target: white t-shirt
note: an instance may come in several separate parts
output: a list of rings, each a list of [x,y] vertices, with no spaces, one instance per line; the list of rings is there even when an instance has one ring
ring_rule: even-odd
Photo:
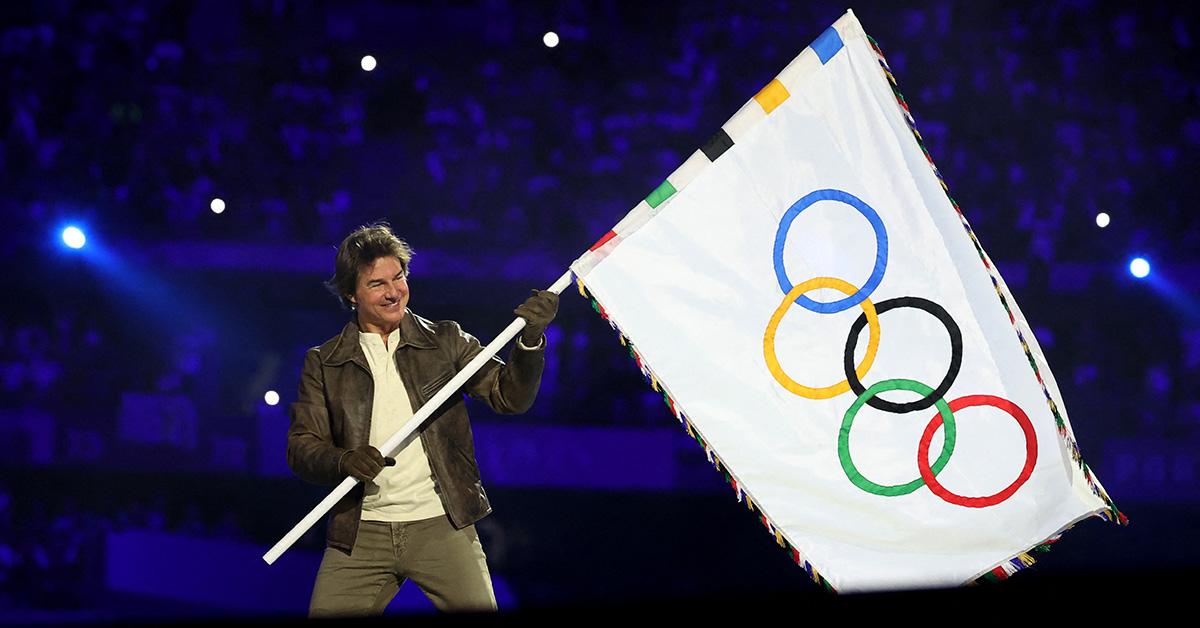
[[[395,455],[396,465],[384,468],[374,480],[366,484],[361,519],[375,521],[414,521],[431,518],[445,514],[440,498],[435,492],[430,465],[418,436],[414,433],[407,444]],[[374,382],[374,392],[369,443],[378,449],[414,415],[404,384],[397,371],[394,354],[399,341],[399,329],[390,333],[386,345],[378,333],[359,333],[359,341],[368,362]]]

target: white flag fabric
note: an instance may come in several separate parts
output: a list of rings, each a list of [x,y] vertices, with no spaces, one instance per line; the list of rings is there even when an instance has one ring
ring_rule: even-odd
[[[1080,457],[1058,389],[1029,326],[929,159],[882,55],[849,11],[810,45],[665,181],[572,266],[584,294],[616,329],[653,385],[764,524],[814,578],[839,592],[945,586],[1004,576],[1032,563],[1031,550],[1044,548],[1075,522],[1090,516],[1123,518]]]

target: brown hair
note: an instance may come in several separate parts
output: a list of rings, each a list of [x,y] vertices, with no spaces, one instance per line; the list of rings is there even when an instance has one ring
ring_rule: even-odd
[[[358,277],[358,270],[361,266],[368,265],[381,257],[394,257],[398,259],[405,274],[408,273],[410,261],[414,254],[413,250],[406,242],[395,235],[386,221],[379,221],[374,223],[360,227],[349,234],[342,242],[338,249],[335,260],[335,273],[324,285],[339,299],[344,307],[350,309],[351,305],[347,297],[356,291]]]

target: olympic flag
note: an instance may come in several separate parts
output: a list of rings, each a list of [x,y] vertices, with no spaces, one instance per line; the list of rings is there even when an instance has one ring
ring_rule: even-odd
[[[1074,523],[1090,516],[1124,519],[1081,458],[1056,383],[1020,309],[932,165],[884,58],[849,11],[809,46],[641,203],[572,265],[582,291],[615,329],[655,388],[781,545],[819,582],[842,592],[956,585],[1015,572]]]

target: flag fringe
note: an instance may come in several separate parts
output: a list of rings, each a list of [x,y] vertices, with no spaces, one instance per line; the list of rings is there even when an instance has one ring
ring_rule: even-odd
[[[989,571],[968,584],[968,586],[972,586],[1003,581],[1019,571],[1032,567],[1037,559],[1033,556],[1033,552],[1042,553],[1048,552],[1061,535],[1062,532],[1020,554],[1001,563]]]
[[[1102,519],[1115,521],[1123,525],[1128,525],[1128,518],[1118,510],[1115,503],[1094,477],[1089,467],[1083,461],[1079,446],[1071,434],[1047,386],[1026,339],[1017,323],[1014,310],[1010,307],[1008,298],[995,270],[989,260],[961,208],[949,192],[949,188],[932,158],[909,110],[906,100],[900,92],[895,78],[878,43],[868,34],[867,39],[878,59],[881,68],[886,76],[910,129],[943,189],[988,272],[994,288],[1012,324],[1029,363],[1041,388],[1055,421],[1059,437],[1074,462],[1081,470],[1091,492],[1105,502],[1107,513],[1098,515]]]
[[[805,570],[811,579],[825,590],[832,593],[837,591],[786,537],[784,533],[752,498],[728,467],[724,464],[715,450],[707,442],[667,390],[661,379],[656,376],[626,335],[607,315],[607,311],[588,290],[580,277],[575,275],[578,290],[583,297],[589,300],[593,308],[618,334],[621,344],[628,348],[628,354],[642,372],[651,388],[662,395],[664,402],[682,425],[685,431],[704,451],[707,459],[733,489],[739,502],[744,502],[748,510],[757,514],[761,523],[777,544],[787,552],[792,561]]]

